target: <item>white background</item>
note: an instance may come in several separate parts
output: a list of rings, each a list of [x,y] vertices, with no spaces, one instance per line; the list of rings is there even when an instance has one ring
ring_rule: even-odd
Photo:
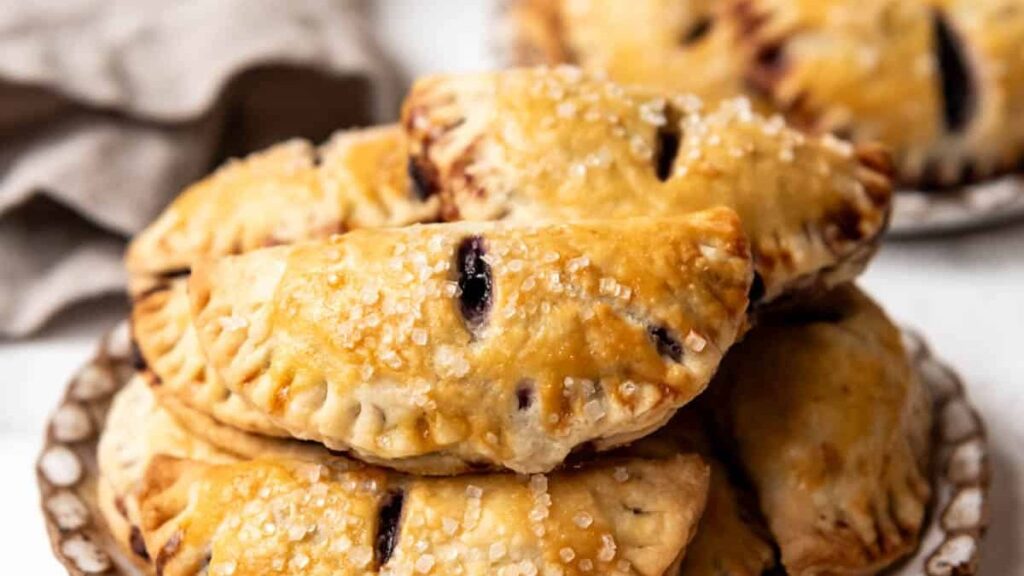
[[[992,489],[992,524],[985,544],[984,573],[1003,576],[1024,576],[1024,336],[1024,224],[959,237],[887,244],[861,283],[899,321],[922,330],[939,356],[953,364],[969,384],[969,395],[980,408],[990,436],[995,477]],[[111,299],[79,307],[32,340],[0,343],[0,463],[0,533],[7,573],[58,575],[65,573],[51,556],[39,509],[33,467],[42,436],[44,420],[57,401],[68,376],[90,356],[97,337],[125,312],[119,300]],[[389,52],[393,54],[406,73],[414,75],[433,71],[485,69],[492,64],[494,3],[468,0],[385,0],[375,2],[375,23]]]

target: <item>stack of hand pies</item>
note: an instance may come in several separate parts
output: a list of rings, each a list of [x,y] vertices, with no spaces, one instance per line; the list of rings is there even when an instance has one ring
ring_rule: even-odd
[[[879,572],[914,549],[925,512],[931,404],[905,357],[899,331],[852,281],[866,265],[886,225],[891,196],[888,157],[874,147],[803,134],[755,112],[744,98],[704,106],[697,98],[620,85],[567,68],[425,78],[416,84],[404,105],[402,125],[343,132],[321,147],[292,141],[227,165],[187,190],[132,244],[128,256],[139,372],[115,400],[99,448],[103,513],[126,549],[157,574],[625,575],[864,574]]]

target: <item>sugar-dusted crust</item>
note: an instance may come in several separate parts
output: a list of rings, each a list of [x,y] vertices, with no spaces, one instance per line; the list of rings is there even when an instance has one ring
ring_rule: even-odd
[[[319,149],[300,139],[282,143],[243,159],[229,162],[208,177],[189,187],[145,230],[130,244],[126,259],[134,294],[144,293],[170,276],[185,274],[199,258],[241,253],[261,247],[321,237],[355,228],[403,225],[436,219],[437,201],[422,195],[409,177],[405,140],[398,126],[340,132]]]
[[[462,223],[352,232],[324,242],[274,248],[197,266],[189,285],[193,319],[205,354],[225,383],[297,437],[322,441],[332,448],[383,461],[447,454],[470,464],[505,466],[521,472],[548,471],[578,445],[594,441],[600,449],[650,432],[702,390],[744,322],[752,273],[747,245],[734,212],[721,208],[674,219],[642,219],[514,226],[491,223]]]
[[[259,446],[264,459],[254,460],[218,449],[179,425],[155,401],[140,377],[119,394],[104,433],[104,443],[132,456],[132,464],[111,467],[111,457],[101,460],[104,481],[111,472],[123,492],[116,499],[126,501],[146,554],[160,574],[265,574],[269,568],[292,573],[356,574],[452,573],[459,564],[467,574],[496,574],[504,566],[563,567],[564,574],[589,573],[673,574],[702,512],[708,488],[708,467],[699,456],[671,454],[648,457],[623,456],[544,476],[521,477],[508,474],[472,475],[441,479],[426,479],[384,472],[340,457],[319,457],[302,444],[247,434]],[[382,552],[389,549],[390,561],[381,569]]]
[[[197,458],[207,462],[224,463],[236,460],[231,454],[182,429],[173,417],[159,409],[144,377],[137,374],[116,397],[111,407],[97,450],[99,472],[98,501],[101,512],[114,537],[123,548],[141,560],[145,560],[145,551],[138,528],[137,508],[134,504],[132,495],[152,458],[159,454],[181,457]]]
[[[711,472],[706,506],[695,535],[688,548],[678,576],[758,576],[774,565],[774,551],[767,532],[751,505],[754,500],[732,483],[724,465],[715,457],[698,419],[696,409],[686,407],[656,433],[626,447],[602,456],[612,462],[635,458],[652,459],[668,459],[680,454],[698,454],[709,464]],[[242,432],[225,426],[176,402],[161,402],[162,408],[167,409],[190,434],[249,459],[271,455],[321,463],[343,457],[330,453],[318,444],[285,440]],[[627,473],[623,468],[615,470],[620,478]]]
[[[843,287],[822,300],[765,321],[732,350],[715,380],[723,424],[735,442],[736,454],[757,490],[761,507],[781,550],[782,560],[789,574],[873,574],[915,549],[930,491],[925,475],[930,429],[930,404],[905,355],[899,333],[875,304],[853,287]]]
[[[847,134],[858,140],[881,140],[893,148],[902,184],[927,187],[963,184],[1017,168],[1024,155],[1024,59],[1024,12],[1016,0],[797,0],[737,0],[732,15],[749,32],[748,41],[758,53],[750,78],[795,121],[808,128]]]
[[[289,460],[262,459],[231,465],[212,466],[194,461],[157,458],[150,466],[139,495],[143,536],[160,572],[167,576],[199,574],[205,568],[209,574],[256,575],[272,570],[315,574],[453,574],[483,575],[518,569],[520,573],[540,574],[558,567],[562,574],[611,573],[657,575],[668,574],[689,541],[702,509],[708,481],[707,466],[695,455],[660,461],[635,460],[615,466],[601,465],[544,476],[523,477],[503,474],[441,478],[394,477],[372,469],[343,469]]]
[[[694,93],[708,101],[716,101],[748,93],[745,81],[747,63],[734,21],[722,16],[727,3],[713,0],[592,0],[585,2],[570,0],[514,0],[509,2],[503,20],[510,38],[510,58],[516,66],[574,64],[588,71],[604,73],[611,79],[626,84],[640,84],[674,92]]]
[[[429,77],[415,84],[402,115],[415,163],[441,197],[444,217],[451,219],[526,221],[678,215],[723,204],[738,211],[750,241],[765,300],[806,285],[832,285],[847,281],[862,269],[886,224],[891,200],[887,155],[871,146],[852,147],[831,137],[810,138],[787,127],[780,118],[766,119],[752,112],[744,100],[727,101],[706,111],[695,97],[662,98],[652,90],[617,85],[567,68],[538,68],[483,74]]]
[[[186,278],[175,278],[165,282],[161,287],[139,297],[134,303],[132,311],[132,329],[135,342],[148,369],[152,371],[159,394],[172,396],[196,410],[210,416],[223,423],[241,430],[275,436],[288,436],[286,431],[272,423],[270,419],[227,388],[208,364],[199,343],[190,315]]]
[[[122,496],[131,492],[136,482],[141,478],[150,458],[155,454],[165,454],[171,456],[197,458],[211,462],[228,462],[234,459],[229,452],[218,448],[181,429],[173,417],[159,409],[143,375],[136,375],[117,396],[112,406],[98,447],[97,460],[103,477],[115,494]]]

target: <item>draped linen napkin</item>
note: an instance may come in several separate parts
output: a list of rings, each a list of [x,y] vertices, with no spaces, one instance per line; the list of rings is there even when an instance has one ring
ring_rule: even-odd
[[[296,135],[320,142],[338,128],[373,123],[397,106],[397,77],[370,37],[364,0],[0,0],[0,336],[29,334],[67,304],[94,295],[123,289],[125,280],[121,261],[125,240],[146,225],[187,184],[196,180],[224,160]]]

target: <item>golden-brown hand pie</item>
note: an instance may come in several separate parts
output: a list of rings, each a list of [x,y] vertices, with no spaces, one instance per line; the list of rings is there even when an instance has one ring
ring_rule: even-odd
[[[268,439],[263,459],[234,459],[213,450],[161,412],[140,380],[126,388],[116,400],[105,435],[119,438],[118,445],[132,444],[135,464],[113,468],[128,485],[133,521],[159,574],[263,574],[272,569],[287,573],[336,574],[480,574],[527,573],[544,574],[674,574],[702,511],[707,490],[708,469],[698,456],[673,454],[647,458],[625,456],[543,476],[522,477],[506,474],[460,476],[449,479],[425,479],[388,473],[336,457],[317,462],[298,451],[298,459],[276,449],[283,441]]]
[[[499,223],[463,223],[355,231],[326,241],[267,249],[196,266],[189,285],[193,319],[204,353],[225,384],[298,438],[317,440],[378,463],[436,455],[484,466],[500,465],[522,472],[546,471],[563,461],[571,450],[587,442],[600,449],[627,442],[660,426],[681,406],[701,392],[744,323],[752,272],[747,244],[734,211],[720,208],[682,217],[512,226]]]
[[[625,84],[639,84],[674,92],[693,93],[710,102],[737,96],[748,92],[745,81],[748,64],[733,20],[721,17],[727,3],[718,0],[610,0],[512,0],[506,9],[505,20],[511,39],[511,58],[515,65],[544,65],[575,64],[588,71],[605,73],[610,79]]]
[[[171,396],[198,411],[209,415],[223,423],[241,430],[275,436],[288,436],[287,432],[274,424],[266,415],[251,406],[239,396],[228,389],[209,365],[200,346],[190,315],[186,277],[165,280],[159,287],[139,296],[134,303],[131,316],[133,336],[146,367],[152,371],[158,394]]]
[[[780,548],[784,566],[789,574],[873,574],[915,549],[930,491],[925,475],[930,425],[930,405],[926,392],[909,365],[903,349],[900,334],[876,305],[854,287],[845,287],[814,303],[765,320],[730,352],[713,384],[724,426],[735,443],[736,454],[756,489],[763,513]]]
[[[811,129],[841,133],[859,140],[880,140],[893,148],[902,183],[918,186],[956,185],[1017,168],[1024,156],[1024,7],[1017,0],[737,0],[733,13],[758,53],[750,77],[794,122]]]
[[[707,468],[697,456],[681,456],[665,461],[638,460],[529,477],[500,474],[438,478],[394,477],[370,468],[341,470],[318,464],[286,460],[262,459],[230,465],[206,465],[199,462],[157,458],[150,466],[139,494],[141,525],[149,553],[164,576],[201,574],[264,575],[268,569],[289,573],[327,574],[621,574],[672,575],[698,520],[707,489]]]
[[[340,132],[319,149],[304,141],[288,141],[241,160],[231,161],[210,176],[187,188],[158,219],[132,241],[126,259],[134,294],[142,293],[167,277],[185,274],[199,258],[241,253],[261,247],[326,236],[354,228],[402,225],[436,219],[437,201],[424,196],[408,173],[406,146],[401,130],[396,125],[371,129]]]
[[[512,70],[498,73],[431,77],[416,83],[402,113],[415,163],[427,179],[429,190],[440,195],[445,218],[523,222],[642,216],[674,216],[721,205],[737,210],[750,240],[759,278],[757,295],[769,300],[795,288],[845,283],[862,269],[886,223],[891,197],[886,154],[870,147],[854,148],[831,137],[810,138],[787,127],[780,118],[766,119],[751,111],[745,100],[728,101],[706,110],[696,97],[662,97],[652,90],[616,85],[569,68]]]

